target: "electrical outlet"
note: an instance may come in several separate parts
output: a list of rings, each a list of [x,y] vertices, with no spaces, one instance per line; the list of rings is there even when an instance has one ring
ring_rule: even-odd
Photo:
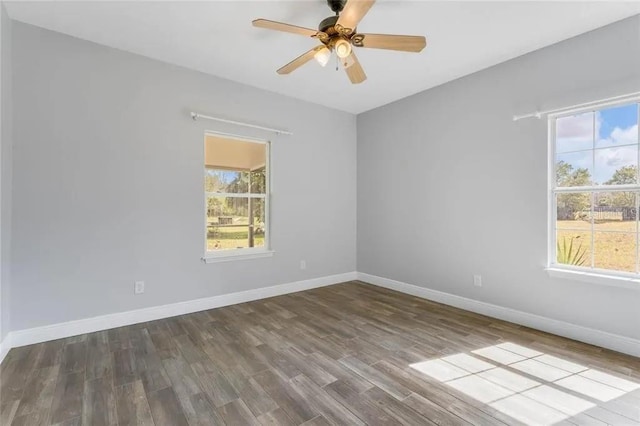
[[[305,270],[307,266],[306,261],[307,260],[301,260],[300,263],[300,268],[301,270]]]
[[[482,287],[482,279],[481,275],[474,275],[473,278],[473,282],[474,286],[481,287]]]
[[[145,289],[145,285],[144,281],[136,281],[134,285],[134,294],[140,294],[144,293]]]

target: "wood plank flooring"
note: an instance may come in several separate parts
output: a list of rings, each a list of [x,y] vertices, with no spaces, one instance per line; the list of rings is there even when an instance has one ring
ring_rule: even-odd
[[[298,293],[12,349],[0,367],[0,424],[5,425],[280,425],[398,425],[518,425],[523,424],[640,425],[640,359],[635,358],[358,282],[351,282]]]

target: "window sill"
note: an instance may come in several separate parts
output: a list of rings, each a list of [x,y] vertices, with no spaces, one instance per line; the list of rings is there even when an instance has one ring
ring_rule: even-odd
[[[571,280],[591,283],[596,284],[631,289],[640,290],[640,278],[610,275],[592,272],[568,270],[568,269],[549,267],[545,269],[551,277]]]
[[[259,251],[251,252],[247,253],[245,252],[235,253],[235,252],[220,254],[206,254],[202,259],[206,264],[213,263],[226,262],[230,261],[245,260],[261,258],[272,257],[276,253],[272,250],[263,250]]]

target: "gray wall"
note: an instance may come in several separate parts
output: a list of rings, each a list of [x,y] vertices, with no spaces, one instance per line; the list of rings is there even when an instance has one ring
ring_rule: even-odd
[[[14,187],[13,212],[12,331],[20,329],[250,289],[356,270],[356,120],[354,116],[152,60],[16,22],[13,27],[14,105]],[[208,129],[265,137],[271,135],[204,121],[193,122],[187,114],[191,110],[288,129],[295,135],[274,138],[272,146],[272,244],[276,254],[271,258],[203,265],[203,132]],[[133,296],[134,280],[146,281],[145,295]],[[307,270],[299,270],[300,259],[307,259]]]
[[[591,100],[640,89],[640,17],[635,17],[358,116],[357,125],[353,116],[22,24],[13,22],[13,171],[13,234],[6,234],[7,174],[4,130],[2,147],[3,267],[6,235],[12,237],[11,330],[15,330],[356,270],[356,182],[357,186],[358,271],[365,272],[640,339],[640,292],[549,278],[543,270],[546,259],[546,121],[510,121],[513,114]],[[264,138],[267,134],[192,120],[186,114],[191,109],[292,130],[295,136],[275,138],[273,145],[273,258],[202,265],[202,133],[208,128]],[[146,280],[146,294],[133,296],[133,281]],[[474,273],[483,274],[484,287],[472,287]],[[307,260],[307,271],[298,270],[299,260]]]
[[[637,16],[521,57],[358,116],[358,271],[388,278],[640,339],[640,291],[549,278],[544,270],[547,254],[547,120],[512,121],[513,114],[569,105],[640,90],[640,17]],[[483,274],[483,288],[473,287],[472,274]]]
[[[12,23],[7,14],[4,4],[0,4],[0,340],[1,342],[10,330],[10,268],[11,228],[12,172],[12,64],[11,57],[12,31],[11,32]]]

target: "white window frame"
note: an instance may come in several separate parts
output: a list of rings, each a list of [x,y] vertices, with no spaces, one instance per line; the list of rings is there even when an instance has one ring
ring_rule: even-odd
[[[205,263],[212,263],[269,257],[273,256],[274,252],[271,247],[270,231],[271,223],[270,217],[271,205],[271,160],[270,156],[271,148],[271,140],[260,139],[207,130],[204,135],[203,142],[203,159],[205,158],[206,148],[206,136],[222,137],[250,143],[265,144],[265,150],[266,188],[264,194],[239,193],[213,193],[204,191],[204,198],[203,221],[204,229],[203,233],[204,237],[204,255],[202,259]],[[208,250],[207,231],[207,212],[208,200],[209,196],[225,197],[265,199],[265,227],[264,246],[260,247],[244,248],[212,251]],[[204,188],[205,173],[203,176],[202,188]],[[204,159],[202,165],[204,168]]]
[[[635,289],[640,290],[640,220],[636,232],[636,272],[634,273],[597,268],[562,264],[557,262],[556,220],[557,216],[556,195],[561,193],[588,192],[592,194],[591,208],[593,209],[593,193],[600,192],[633,191],[639,193],[636,197],[636,215],[640,214],[640,143],[638,149],[638,175],[636,184],[628,185],[596,185],[577,187],[556,187],[556,119],[588,112],[595,112],[605,109],[634,104],[638,104],[638,120],[640,124],[640,95],[621,100],[598,103],[591,103],[588,107],[566,110],[548,115],[548,239],[548,257],[546,269],[550,276],[593,283]],[[593,224],[592,227],[592,248],[591,252],[592,260],[594,255],[593,242]],[[594,264],[591,260],[590,265]]]

